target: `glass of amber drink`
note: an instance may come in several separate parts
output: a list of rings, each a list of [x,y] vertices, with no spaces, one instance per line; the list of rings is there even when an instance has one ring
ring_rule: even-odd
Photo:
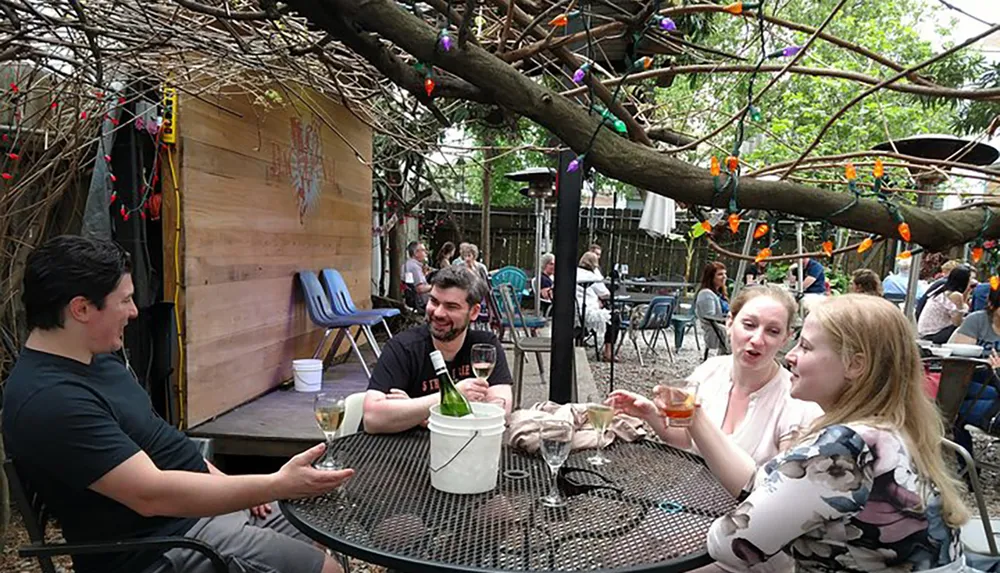
[[[687,427],[691,425],[695,411],[698,388],[698,382],[681,381],[674,385],[661,387],[658,396],[662,405],[661,410],[662,415],[667,418],[669,427]]]

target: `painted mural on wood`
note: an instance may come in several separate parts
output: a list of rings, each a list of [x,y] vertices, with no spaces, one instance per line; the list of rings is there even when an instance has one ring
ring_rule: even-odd
[[[312,211],[319,199],[325,179],[321,126],[315,118],[305,122],[296,116],[289,119],[290,131],[290,145],[286,147],[272,142],[272,159],[268,169],[268,179],[286,181],[291,184],[298,205],[299,221],[303,223],[307,214]]]

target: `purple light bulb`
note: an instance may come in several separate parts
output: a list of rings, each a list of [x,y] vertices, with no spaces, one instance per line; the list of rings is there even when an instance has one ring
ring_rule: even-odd
[[[577,171],[580,165],[580,157],[573,159],[567,167],[567,173],[571,173]]]
[[[579,84],[583,82],[585,78],[587,72],[587,68],[586,64],[579,68],[575,71],[572,77],[572,81],[577,84]]]
[[[676,31],[677,27],[674,21],[670,18],[666,17],[662,17],[659,22],[659,26],[662,30],[670,32]]]
[[[440,37],[439,44],[443,51],[448,52],[452,47],[452,40],[450,36],[446,30],[442,30]]]
[[[794,45],[793,46],[789,46],[782,49],[781,54],[784,57],[792,57],[799,53],[803,47]]]

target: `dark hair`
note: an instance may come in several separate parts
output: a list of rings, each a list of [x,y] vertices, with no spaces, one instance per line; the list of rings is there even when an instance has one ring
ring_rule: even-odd
[[[29,330],[36,328],[47,330],[64,327],[63,310],[76,296],[83,296],[99,309],[103,308],[106,298],[118,285],[124,275],[131,272],[131,263],[129,255],[121,246],[110,240],[94,239],[77,236],[64,235],[55,237],[47,241],[28,256],[23,281],[22,300],[26,313],[26,322]]]
[[[421,241],[411,241],[407,246],[407,252],[409,257],[415,257],[416,252],[418,247],[421,245]]]
[[[872,270],[865,268],[855,270],[852,274],[852,283],[861,289],[860,293],[878,296],[883,296],[883,291],[880,279]]]
[[[988,315],[992,317],[996,310],[1000,309],[1000,289],[994,290],[991,288],[988,294],[986,310]]]
[[[972,269],[968,266],[963,264],[951,270],[946,281],[935,288],[932,287],[925,295],[926,299],[928,300],[940,293],[949,291],[964,292],[968,287],[971,277]]]
[[[446,241],[441,247],[438,252],[438,259],[447,258],[451,258],[454,254],[456,250],[456,247],[454,243],[450,241]]]
[[[473,274],[467,267],[459,266],[449,266],[436,271],[428,283],[433,287],[437,287],[441,289],[456,288],[466,291],[466,299],[470,307],[481,302],[486,295],[486,287],[482,280]]]
[[[706,264],[701,278],[700,289],[707,289],[726,298],[727,296],[726,287],[724,283],[718,291],[714,285],[714,278],[718,271],[726,269],[725,265],[717,261],[713,261]]]

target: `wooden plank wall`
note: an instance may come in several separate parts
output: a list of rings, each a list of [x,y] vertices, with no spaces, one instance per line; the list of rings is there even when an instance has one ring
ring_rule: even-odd
[[[182,95],[178,124],[181,173],[182,298],[185,342],[186,426],[190,427],[225,412],[260,395],[291,378],[291,360],[311,356],[323,333],[309,322],[295,274],[301,269],[339,268],[357,305],[370,307],[371,223],[371,171],[357,159],[371,160],[371,131],[346,109],[314,93],[305,92],[312,108],[291,106],[255,109],[245,96],[220,98],[215,101],[226,109]],[[173,236],[164,240],[172,247]]]

